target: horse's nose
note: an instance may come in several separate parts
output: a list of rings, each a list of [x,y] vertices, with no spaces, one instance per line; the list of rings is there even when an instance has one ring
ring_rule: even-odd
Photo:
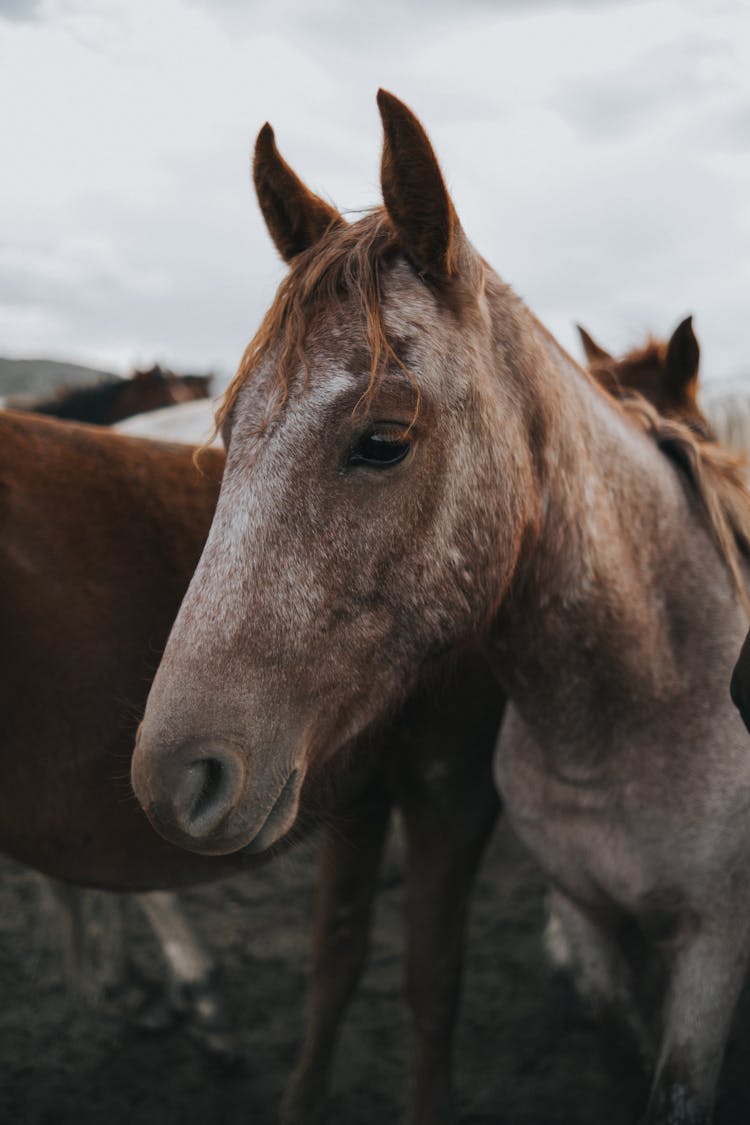
[[[234,809],[242,794],[244,786],[244,769],[238,756],[227,748],[213,747],[203,755],[194,757],[177,769],[172,792],[172,809],[176,826],[188,836],[197,840],[210,836]]]
[[[245,785],[245,767],[239,749],[225,742],[208,742],[202,745],[184,745],[152,758],[152,753],[139,736],[133,760],[132,778],[136,795],[155,827],[167,837],[186,846],[208,840],[220,832],[223,824],[231,815],[242,798]]]

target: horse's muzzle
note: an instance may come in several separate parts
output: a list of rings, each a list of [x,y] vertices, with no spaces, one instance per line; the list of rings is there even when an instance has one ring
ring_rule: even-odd
[[[132,764],[132,782],[137,798],[157,832],[175,845],[204,854],[225,854],[245,848],[253,852],[263,851],[277,841],[293,825],[297,813],[301,783],[300,771],[292,769],[280,785],[248,777],[247,760],[242,747],[221,738],[200,744],[188,744],[165,750],[147,745],[139,733]]]

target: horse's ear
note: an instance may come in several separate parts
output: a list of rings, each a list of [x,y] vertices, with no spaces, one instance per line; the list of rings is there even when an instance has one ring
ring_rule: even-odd
[[[306,187],[282,157],[277,149],[272,127],[266,122],[259,133],[256,141],[253,164],[253,178],[260,207],[270,234],[282,258],[287,262],[317,242],[328,229],[345,221],[336,209]]]
[[[579,334],[587,362],[589,365],[597,363],[609,362],[613,362],[613,357],[597,343],[593,339],[587,331],[580,325],[576,323],[576,327]]]
[[[692,384],[693,394],[697,386],[700,357],[700,348],[692,326],[692,316],[689,316],[678,325],[668,342],[665,359],[665,380],[672,393],[687,392]]]
[[[381,168],[381,183],[385,206],[406,254],[418,271],[434,280],[444,280],[458,273],[461,246],[465,245],[465,238],[443,179],[438,162],[427,135],[420,122],[407,106],[387,91],[379,89],[377,99],[384,130],[384,143]]]

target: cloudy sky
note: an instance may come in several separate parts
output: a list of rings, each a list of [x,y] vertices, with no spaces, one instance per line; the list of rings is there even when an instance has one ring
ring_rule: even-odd
[[[231,374],[282,273],[250,189],[249,162],[254,135],[267,118],[274,126],[281,151],[313,188],[352,212],[378,202],[380,131],[374,92],[382,84],[412,105],[431,133],[463,223],[473,242],[565,344],[579,354],[571,323],[579,319],[610,350],[621,350],[650,330],[664,335],[689,311],[695,314],[707,379],[750,374],[750,6],[743,0],[451,0],[83,0],[0,0],[0,216],[0,355],[52,355],[124,369],[156,358],[182,369],[212,368]]]

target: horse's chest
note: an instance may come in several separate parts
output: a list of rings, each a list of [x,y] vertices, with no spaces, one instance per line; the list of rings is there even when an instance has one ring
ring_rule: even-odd
[[[588,765],[551,772],[547,759],[526,734],[517,716],[510,716],[495,753],[495,778],[508,814],[522,840],[530,848],[549,880],[577,899],[592,904],[605,902],[633,910],[668,865],[668,857],[659,855],[660,848],[634,847],[633,783],[613,776],[606,768]]]

